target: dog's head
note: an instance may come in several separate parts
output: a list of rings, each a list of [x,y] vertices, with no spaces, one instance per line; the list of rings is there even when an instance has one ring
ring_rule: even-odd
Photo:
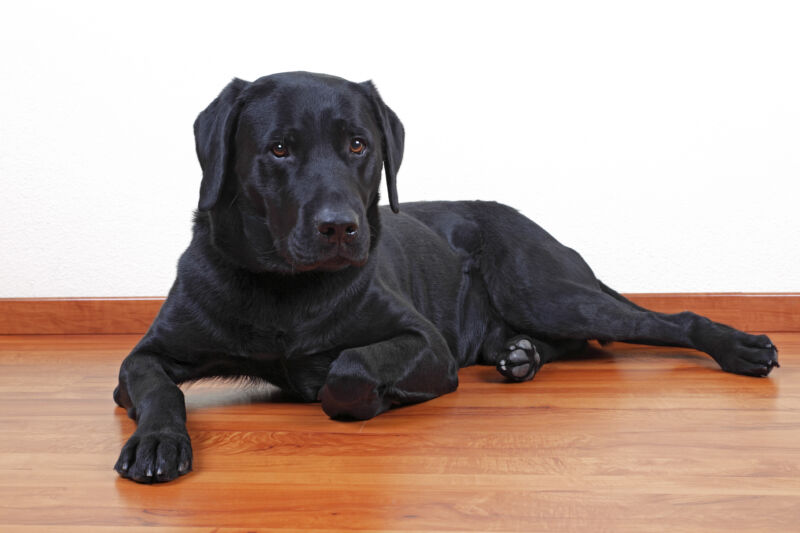
[[[403,155],[404,131],[398,117],[385,105],[371,82],[357,83],[326,75],[298,72],[267,76],[250,83],[235,78],[198,117],[194,125],[197,153],[203,172],[198,209],[210,219],[213,243],[227,256],[250,270],[289,273],[317,270],[332,271],[365,264],[376,237],[379,223],[377,207],[381,170],[384,166],[391,209],[398,212],[396,176]]]

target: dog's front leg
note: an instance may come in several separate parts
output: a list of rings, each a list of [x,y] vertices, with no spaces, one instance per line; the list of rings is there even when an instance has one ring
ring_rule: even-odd
[[[437,334],[426,335],[417,333],[407,333],[376,344],[344,350],[332,364],[324,385],[319,394],[323,409],[331,418],[356,419],[369,419],[393,406],[421,402],[454,391],[458,386],[457,365],[444,340]]]
[[[114,468],[122,476],[143,483],[163,482],[171,480],[190,471],[192,466],[192,453],[190,441],[186,428],[186,413],[183,393],[169,374],[162,358],[147,354],[133,353],[126,358],[120,369],[119,385],[114,392],[114,398],[117,403],[128,410],[128,414],[137,421],[137,429],[124,446]]]

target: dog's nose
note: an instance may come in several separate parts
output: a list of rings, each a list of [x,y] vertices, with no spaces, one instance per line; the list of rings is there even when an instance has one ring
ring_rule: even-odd
[[[344,243],[352,241],[357,236],[358,228],[357,217],[355,213],[349,210],[341,211],[324,210],[317,218],[317,227],[319,234],[329,242],[334,243]]]

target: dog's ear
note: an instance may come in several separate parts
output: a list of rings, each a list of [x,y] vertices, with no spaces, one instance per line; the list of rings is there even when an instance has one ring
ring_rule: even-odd
[[[232,147],[234,133],[241,104],[238,99],[241,92],[249,83],[235,77],[222,91],[218,97],[203,111],[199,115],[194,124],[194,130],[197,154],[202,170],[202,177],[198,209],[202,211],[207,211],[214,207],[220,196],[229,166],[229,157]]]
[[[383,147],[384,166],[391,209],[394,213],[399,213],[399,206],[397,188],[397,174],[403,157],[404,145],[404,128],[396,114],[384,103],[372,81],[367,81],[360,84],[366,91],[371,101],[382,131],[383,139]]]

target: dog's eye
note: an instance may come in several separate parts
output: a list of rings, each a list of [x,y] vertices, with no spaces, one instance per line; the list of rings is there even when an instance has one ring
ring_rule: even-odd
[[[272,146],[271,150],[274,155],[280,158],[288,156],[288,150],[283,143],[277,143]]]
[[[351,142],[349,148],[352,153],[359,154],[363,152],[365,148],[365,144],[364,141],[358,138],[354,138]]]

